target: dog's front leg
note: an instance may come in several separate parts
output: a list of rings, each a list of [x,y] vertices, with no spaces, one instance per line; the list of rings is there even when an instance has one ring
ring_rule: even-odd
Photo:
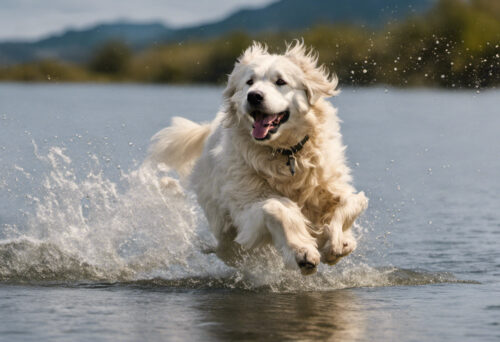
[[[275,246],[282,252],[285,262],[288,266],[297,264],[304,275],[315,273],[320,260],[320,255],[317,249],[316,240],[308,233],[306,223],[307,221],[296,204],[287,198],[281,197],[274,197],[252,203],[236,211],[234,217],[238,233],[235,241],[246,248],[251,248],[259,244],[265,236],[270,235]]]
[[[322,247],[322,261],[328,264],[333,265],[337,263],[342,257],[346,256],[356,249],[357,243],[350,228],[359,215],[367,208],[368,201],[363,192],[356,194],[348,194],[341,197],[340,204],[335,210],[334,215],[330,224],[325,226],[323,232],[325,244]]]

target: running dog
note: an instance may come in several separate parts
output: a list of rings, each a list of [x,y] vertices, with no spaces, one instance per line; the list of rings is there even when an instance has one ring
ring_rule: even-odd
[[[223,93],[224,105],[211,124],[198,124],[180,117],[173,118],[172,125],[158,132],[152,139],[151,157],[173,168],[182,176],[187,176],[215,236],[219,242],[217,253],[225,259],[230,259],[234,244],[247,250],[271,242],[282,253],[286,266],[299,267],[303,275],[315,273],[320,261],[332,265],[356,249],[356,241],[350,229],[357,217],[366,209],[368,201],[363,192],[357,193],[351,183],[350,169],[346,164],[340,128],[335,108],[325,99],[337,94],[337,78],[323,66],[318,66],[316,54],[305,48],[303,42],[297,41],[288,45],[284,54],[271,54],[265,46],[255,43],[246,50],[236,62]]]

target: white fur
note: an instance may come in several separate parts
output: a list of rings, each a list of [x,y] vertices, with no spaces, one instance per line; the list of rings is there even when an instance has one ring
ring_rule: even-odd
[[[202,153],[205,140],[211,130],[209,124],[199,125],[187,119],[175,116],[172,120],[172,125],[160,131],[153,136],[154,148],[149,151],[152,158],[161,161],[177,170],[182,176],[186,176],[190,171],[195,161]]]
[[[151,153],[155,158],[175,168],[182,174],[190,173],[190,182],[205,213],[211,228],[219,242],[218,253],[228,261],[238,253],[228,253],[241,247],[248,249],[271,242],[281,251],[287,265],[299,265],[303,274],[314,273],[320,260],[331,265],[354,250],[356,242],[350,231],[351,225],[367,206],[367,199],[363,193],[357,193],[351,184],[350,170],[345,162],[344,152],[336,110],[324,98],[336,94],[337,79],[323,67],[317,67],[317,56],[304,48],[303,43],[297,42],[288,46],[284,55],[270,54],[265,46],[255,43],[242,54],[230,76],[224,93],[225,103],[212,124],[201,126],[185,119],[174,118],[173,125],[155,134]],[[263,108],[268,114],[289,110],[290,116],[268,140],[258,141],[251,134],[253,121],[246,95],[251,91],[259,91],[264,94]],[[297,171],[293,177],[288,169],[286,156],[273,153],[279,148],[288,148],[297,144],[306,134],[311,138],[296,155]],[[275,81],[280,77],[287,85],[278,86]],[[250,78],[254,84],[246,84]]]

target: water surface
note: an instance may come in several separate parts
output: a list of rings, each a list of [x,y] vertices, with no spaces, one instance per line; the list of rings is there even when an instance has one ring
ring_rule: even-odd
[[[0,84],[0,340],[72,341],[201,340],[242,340],[465,341],[497,341],[500,337],[500,199],[500,160],[499,117],[500,93],[495,90],[482,92],[422,90],[346,89],[332,101],[338,108],[349,160],[357,187],[370,197],[370,207],[354,230],[359,238],[359,250],[334,267],[321,267],[316,276],[304,278],[296,271],[284,269],[281,260],[272,249],[260,251],[268,260],[251,260],[234,270],[207,252],[215,242],[191,193],[174,183],[166,189],[158,184],[159,177],[174,176],[142,165],[150,137],[178,114],[199,121],[209,121],[222,103],[220,87],[178,87],[122,85],[42,85]]]

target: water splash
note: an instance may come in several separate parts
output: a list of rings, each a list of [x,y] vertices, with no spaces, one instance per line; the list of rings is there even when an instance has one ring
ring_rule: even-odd
[[[252,289],[265,289],[273,291],[327,290],[351,287],[370,286],[415,285],[458,281],[450,273],[430,273],[392,268],[375,268],[346,258],[340,267],[320,266],[318,275],[303,278],[298,271],[285,269],[281,258],[273,248],[267,247],[250,256],[236,268],[228,267],[213,254],[205,251],[214,248],[216,242],[208,230],[204,217],[191,194],[184,191],[179,181],[168,174],[168,170],[155,169],[146,163],[132,172],[122,174],[117,182],[105,177],[97,157],[90,157],[92,169],[83,177],[62,148],[51,147],[46,155],[41,155],[34,144],[36,157],[48,166],[48,171],[43,179],[39,193],[27,196],[34,204],[33,214],[29,212],[26,227],[18,229],[14,226],[4,228],[5,239],[0,241],[0,281],[14,283],[98,284],[113,283],[155,286],[172,286],[201,288],[214,287]],[[16,170],[25,178],[32,176],[17,165]]]

